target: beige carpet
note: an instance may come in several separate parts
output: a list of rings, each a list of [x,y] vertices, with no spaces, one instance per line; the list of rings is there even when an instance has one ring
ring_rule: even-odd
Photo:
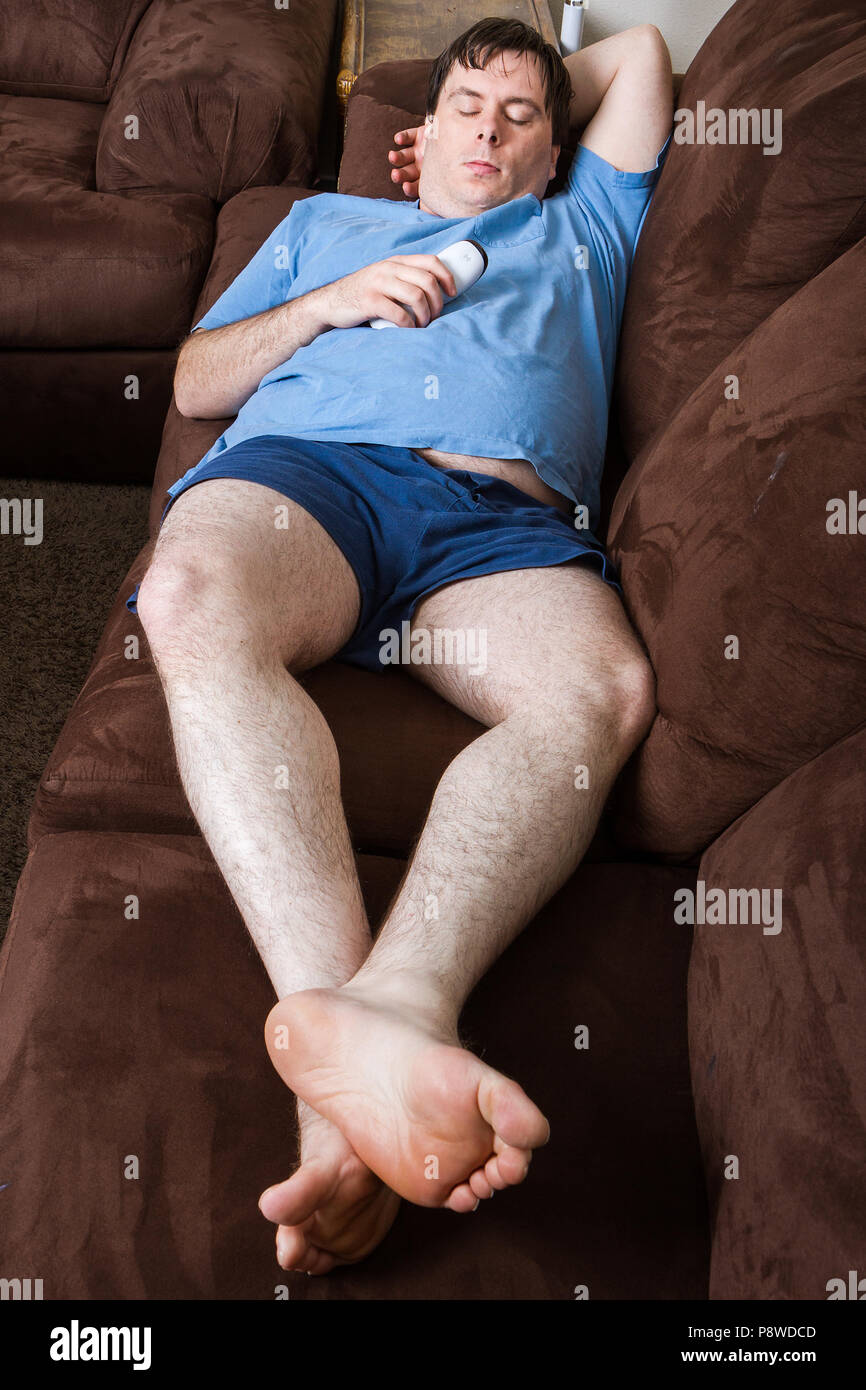
[[[0,534],[0,590],[3,616],[0,643],[0,702],[5,790],[0,807],[0,936],[5,933],[16,884],[26,858],[26,827],[37,784],[68,712],[82,686],[115,595],[129,565],[147,539],[147,516],[150,488],[139,485],[111,485],[0,478],[0,498],[42,499],[42,543],[27,546],[22,535]]]

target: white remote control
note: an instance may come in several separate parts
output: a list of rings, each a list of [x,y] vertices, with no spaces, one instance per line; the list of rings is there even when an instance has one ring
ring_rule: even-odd
[[[452,273],[456,287],[456,294],[444,302],[449,303],[458,295],[475,284],[487,268],[488,260],[486,253],[479,243],[470,239],[456,242],[435,255]],[[377,329],[400,326],[385,318],[378,317],[369,321],[370,326]]]

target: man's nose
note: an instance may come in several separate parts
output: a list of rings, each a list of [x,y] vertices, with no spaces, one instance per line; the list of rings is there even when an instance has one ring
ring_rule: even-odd
[[[501,115],[494,109],[485,106],[477,113],[476,142],[496,144],[499,139]]]

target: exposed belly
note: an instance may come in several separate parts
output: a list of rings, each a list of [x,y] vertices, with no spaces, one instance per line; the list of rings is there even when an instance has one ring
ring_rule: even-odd
[[[414,448],[414,452],[418,453],[433,465],[444,469],[459,468],[492,475],[503,479],[535,499],[557,508],[570,516],[574,515],[574,503],[564,495],[550,487],[540,478],[532,464],[528,460],[492,458],[449,453],[431,448]]]

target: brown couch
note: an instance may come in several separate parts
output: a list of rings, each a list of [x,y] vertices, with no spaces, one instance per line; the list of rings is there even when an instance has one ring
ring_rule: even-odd
[[[866,1234],[863,892],[866,888],[866,626],[860,593],[865,536],[828,531],[828,501],[866,491],[863,145],[856,137],[866,89],[866,17],[851,5],[737,0],[686,72],[677,105],[782,109],[783,150],[774,157],[754,145],[672,144],[638,246],[625,312],[607,458],[608,542],[621,569],[628,608],[658,673],[659,717],[619,781],[587,860],[486,976],[466,1007],[464,1032],[494,1065],[516,1076],[551,1118],[552,1136],[526,1183],[465,1220],[405,1205],[389,1238],[365,1263],[315,1279],[281,1273],[273,1256],[273,1229],[255,1209],[260,1190],[286,1174],[293,1143],[289,1099],[265,1056],[260,1030],[273,993],[185,800],[174,762],[163,700],[140,626],[124,602],[146,567],[168,486],[201,457],[226,424],[167,415],[151,500],[151,540],[123,580],[86,682],[45,770],[29,826],[30,849],[0,962],[0,1151],[16,1189],[0,1244],[0,1272],[45,1277],[45,1298],[271,1298],[281,1285],[300,1299],[437,1298],[571,1299],[582,1285],[593,1299],[826,1298],[827,1281],[861,1265]],[[377,675],[331,661],[302,678],[330,722],[340,751],[344,797],[371,922],[382,919],[441,771],[481,728],[400,671]],[[421,118],[428,63],[384,64],[361,77],[351,97],[340,191],[400,197],[382,176],[393,131]],[[211,268],[190,323],[213,303],[305,188],[261,186],[237,193],[220,212]],[[782,927],[679,921],[678,902],[702,883],[707,891],[782,890]],[[574,1047],[578,1025],[589,1025],[590,1049]]]
[[[178,344],[186,334],[212,253],[218,209],[241,189],[267,184],[311,185],[315,173],[316,145],[338,0],[279,8],[253,0],[111,0],[4,0],[0,13],[0,404],[5,424],[4,458],[36,477],[149,482],[172,384]]]

